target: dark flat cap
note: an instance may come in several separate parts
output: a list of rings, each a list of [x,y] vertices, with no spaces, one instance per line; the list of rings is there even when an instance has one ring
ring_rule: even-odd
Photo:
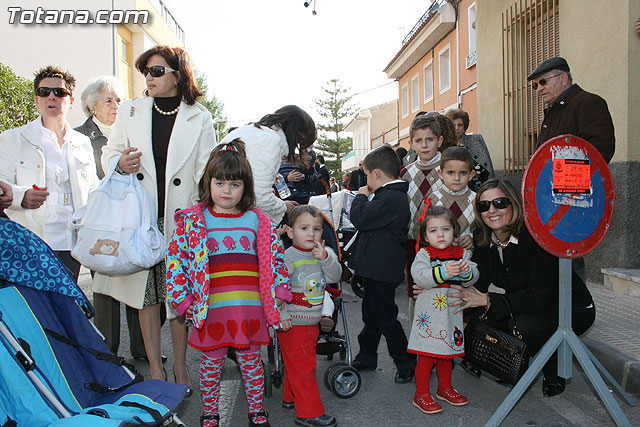
[[[554,57],[546,60],[539,64],[527,78],[528,82],[536,78],[541,75],[546,73],[552,70],[559,70],[567,72],[571,72],[569,66],[567,62],[564,58],[560,57]]]

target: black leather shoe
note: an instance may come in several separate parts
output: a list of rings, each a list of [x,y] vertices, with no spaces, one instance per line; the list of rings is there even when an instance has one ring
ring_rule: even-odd
[[[309,427],[333,427],[337,425],[337,421],[336,421],[335,417],[325,414],[319,417],[311,418],[303,418],[297,417],[295,421],[296,424]]]
[[[556,381],[548,381],[545,377],[543,380],[543,396],[550,397],[555,396],[561,394],[565,389],[565,378],[558,377]]]
[[[271,427],[271,425],[268,420],[268,415],[269,414],[265,411],[262,411],[254,413],[250,413],[248,414],[249,422],[249,427]],[[262,418],[267,419],[266,423],[259,423],[255,422],[257,418]]]
[[[407,383],[411,382],[414,376],[414,370],[412,369],[401,369],[403,370],[398,369],[395,376],[395,382],[400,384]]]
[[[377,368],[375,367],[369,366],[364,364],[358,360],[354,360],[351,366],[360,372],[369,371],[373,371]]]
[[[468,373],[473,376],[477,378],[480,378],[482,374],[481,375],[481,370],[466,360],[462,360],[460,364],[461,367]]]

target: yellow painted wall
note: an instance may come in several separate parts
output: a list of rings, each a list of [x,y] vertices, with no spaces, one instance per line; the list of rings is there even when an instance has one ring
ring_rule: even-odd
[[[633,32],[634,21],[640,16],[640,3],[636,0],[619,0],[615,2],[559,0],[560,29],[560,55],[566,58],[570,66],[575,81],[584,89],[602,96],[608,103],[616,131],[616,152],[612,161],[640,160],[640,145],[636,141],[640,133],[640,39]],[[502,85],[502,68],[501,13],[514,4],[516,0],[491,0],[477,3],[477,41],[478,121],[479,129],[488,145],[496,169],[504,169]]]

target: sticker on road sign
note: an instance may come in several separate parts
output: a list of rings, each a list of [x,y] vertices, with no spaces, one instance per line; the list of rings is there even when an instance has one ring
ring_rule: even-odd
[[[582,159],[575,159],[553,158],[553,190],[554,194],[562,193],[583,194],[591,192],[590,177],[590,161]]]

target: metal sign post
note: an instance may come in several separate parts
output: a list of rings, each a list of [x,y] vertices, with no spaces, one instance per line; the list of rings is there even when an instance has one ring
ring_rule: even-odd
[[[609,227],[613,211],[615,193],[610,172],[603,158],[595,148],[583,139],[570,135],[564,135],[545,142],[534,154],[526,168],[522,185],[525,222],[534,239],[546,251],[559,257],[559,327],[534,358],[529,368],[488,421],[486,426],[498,426],[512,409],[552,355],[558,349],[558,375],[566,379],[572,377],[572,353],[576,357],[617,426],[631,426],[600,375],[598,369],[631,407],[637,405],[579,339],[572,329],[572,259],[580,257],[592,250],[601,242]]]

